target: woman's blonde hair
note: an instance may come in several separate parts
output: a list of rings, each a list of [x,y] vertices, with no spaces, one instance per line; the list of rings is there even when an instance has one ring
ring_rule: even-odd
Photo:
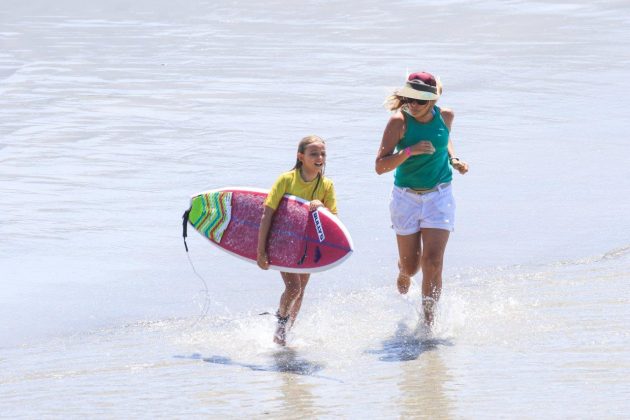
[[[398,89],[396,89],[391,95],[387,97],[383,104],[384,107],[390,111],[394,112],[398,110],[404,106],[406,97],[398,95]],[[441,95],[443,87],[440,79],[437,77],[435,77],[438,95]],[[432,102],[437,102],[437,99]]]
[[[394,93],[387,97],[384,103],[383,104],[384,107],[390,111],[394,112],[398,110],[403,107],[404,103],[404,97],[397,95],[394,91]]]

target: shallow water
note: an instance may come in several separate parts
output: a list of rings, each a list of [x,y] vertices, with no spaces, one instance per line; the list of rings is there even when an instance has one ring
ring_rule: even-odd
[[[471,270],[453,278],[441,304],[436,327],[431,336],[417,329],[418,317],[413,305],[419,298],[416,286],[408,299],[402,299],[389,287],[367,287],[348,293],[328,292],[312,294],[289,339],[290,347],[282,351],[270,342],[275,319],[253,313],[211,316],[198,320],[188,318],[142,321],[105,329],[96,329],[35,344],[3,349],[3,404],[7,417],[20,414],[99,415],[110,417],[148,416],[275,417],[485,417],[489,413],[509,417],[623,417],[627,414],[628,364],[628,297],[615,294],[626,286],[630,252],[626,248],[616,258],[544,266],[533,272],[517,267],[489,270]]]
[[[7,417],[296,417],[458,418],[463,417],[624,417],[628,414],[630,257],[627,141],[630,85],[627,81],[630,8],[625,2],[413,2],[306,2],[299,7],[280,0],[252,8],[245,2],[187,2],[174,8],[168,2],[62,2],[8,1],[0,13],[0,208],[0,412]],[[342,266],[314,276],[286,351],[272,345],[273,318],[257,314],[275,310],[282,286],[277,272],[263,272],[209,246],[200,236],[189,236],[191,267],[181,240],[181,215],[192,193],[229,184],[268,188],[279,172],[291,167],[298,139],[314,132],[328,140],[327,174],[335,181],[341,216],[353,236],[357,252]],[[390,89],[399,85],[407,70],[429,70],[441,76],[446,90],[440,103],[455,108],[454,140],[459,155],[471,164],[470,174],[454,177],[458,224],[447,249],[444,291],[434,332],[417,331],[418,287],[413,286],[409,297],[398,297],[394,286],[396,251],[386,208],[392,176],[374,174],[373,160],[388,114],[380,105]]]

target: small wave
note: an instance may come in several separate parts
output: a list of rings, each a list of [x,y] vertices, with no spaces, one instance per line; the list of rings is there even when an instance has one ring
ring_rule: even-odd
[[[615,248],[606,252],[602,254],[591,256],[586,257],[574,260],[566,260],[558,262],[553,266],[564,266],[585,265],[602,262],[611,261],[621,260],[627,257],[630,253],[630,245],[626,245],[621,247]]]
[[[627,246],[614,249],[604,254],[601,258],[601,260],[611,260],[620,259],[626,257],[629,253],[630,255],[630,245],[627,245]]]

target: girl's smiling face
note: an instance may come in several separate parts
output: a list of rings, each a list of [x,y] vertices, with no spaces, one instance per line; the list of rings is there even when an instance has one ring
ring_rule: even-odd
[[[322,172],[326,162],[326,148],[324,143],[319,142],[310,143],[305,149],[303,154],[298,152],[298,158],[302,163],[302,168],[305,172],[304,175],[315,175],[318,173]]]

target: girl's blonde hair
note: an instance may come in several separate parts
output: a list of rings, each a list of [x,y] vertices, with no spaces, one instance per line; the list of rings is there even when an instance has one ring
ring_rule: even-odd
[[[318,136],[314,135],[310,135],[303,138],[300,142],[298,146],[298,153],[305,153],[306,148],[310,145],[316,143],[326,144],[324,140]],[[317,176],[317,181],[313,189],[311,196],[311,201],[315,196],[316,192],[320,184],[321,179],[325,171],[325,163],[321,171]],[[296,162],[292,170],[298,170],[303,166],[303,162],[296,158]]]

